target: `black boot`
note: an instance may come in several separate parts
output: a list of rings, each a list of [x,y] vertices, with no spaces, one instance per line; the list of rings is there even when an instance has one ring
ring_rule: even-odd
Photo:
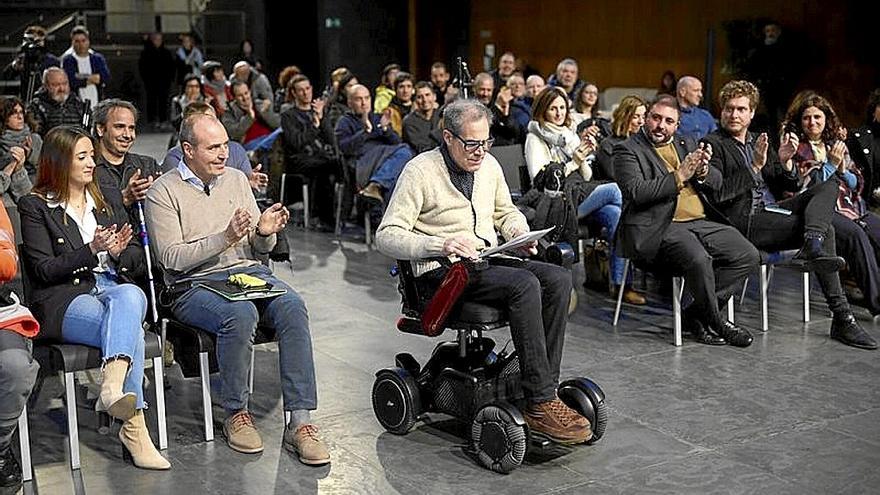
[[[803,246],[795,255],[792,260],[793,264],[801,266],[806,271],[810,271],[818,273],[826,273],[837,272],[845,267],[845,260],[838,256],[828,256],[822,253],[822,248],[825,237],[821,232],[809,231],[804,234],[804,242]]]
[[[691,315],[687,310],[682,312],[682,323],[683,331],[690,334],[696,342],[708,345],[726,345],[727,341],[722,337],[718,335],[713,331],[705,326],[696,318]]]
[[[877,349],[878,345],[875,339],[862,328],[855,318],[851,311],[834,315],[830,333],[831,338],[847,345],[863,349],[873,350]]]
[[[14,455],[12,448],[7,447],[5,451],[0,454],[0,487],[5,488],[17,488],[13,491],[13,494],[22,483],[22,473],[20,465]]]
[[[722,336],[730,345],[738,347],[747,347],[751,345],[753,341],[753,336],[749,331],[727,320],[723,320],[720,325],[716,330],[718,334]]]

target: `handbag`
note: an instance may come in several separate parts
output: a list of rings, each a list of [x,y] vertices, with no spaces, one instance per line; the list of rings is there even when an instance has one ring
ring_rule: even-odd
[[[434,337],[442,333],[446,319],[467,285],[469,280],[468,268],[464,262],[459,261],[451,265],[433,296],[427,304],[422,314],[422,329],[425,336]]]

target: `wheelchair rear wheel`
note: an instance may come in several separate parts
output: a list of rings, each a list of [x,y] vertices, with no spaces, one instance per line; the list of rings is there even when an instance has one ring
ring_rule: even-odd
[[[527,428],[521,415],[517,409],[509,403],[505,402],[489,403],[478,410],[472,422],[471,435],[471,448],[477,459],[484,467],[503,474],[510,473],[522,463],[528,446],[528,437]]]
[[[414,379],[407,370],[400,368],[391,368],[378,371],[372,390],[372,402],[375,415],[380,424],[389,432],[400,435],[404,435],[413,427],[420,412],[420,401],[418,387]]]

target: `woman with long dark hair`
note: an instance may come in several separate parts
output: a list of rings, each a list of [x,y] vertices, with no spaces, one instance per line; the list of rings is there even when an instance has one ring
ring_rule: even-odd
[[[147,469],[169,469],[171,464],[159,454],[152,442],[144,420],[143,376],[144,362],[144,337],[142,324],[146,311],[147,302],[143,291],[132,283],[132,278],[144,272],[144,253],[130,226],[118,191],[108,190],[103,194],[94,179],[94,145],[91,137],[76,126],[58,126],[46,135],[34,191],[19,202],[22,225],[24,267],[30,282],[28,301],[33,313],[41,324],[41,339],[88,345],[102,349],[103,358],[103,378],[98,405],[112,416],[124,422],[119,434],[126,456],[132,458],[135,465]]]
[[[827,99],[812,91],[803,91],[797,95],[788,109],[782,131],[796,134],[800,142],[792,159],[806,187],[830,180],[838,181],[838,196],[835,213],[832,217],[837,253],[846,260],[849,273],[864,296],[863,301],[851,301],[864,306],[875,316],[880,313],[880,216],[869,211],[861,194],[864,183],[862,173],[850,157],[846,144],[846,130],[841,124],[833,108]]]

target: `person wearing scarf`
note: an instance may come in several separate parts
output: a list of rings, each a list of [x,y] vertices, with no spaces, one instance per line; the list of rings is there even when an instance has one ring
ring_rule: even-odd
[[[587,219],[598,222],[606,231],[606,239],[613,244],[622,206],[622,196],[617,184],[610,182],[604,183],[593,181],[591,164],[595,157],[596,142],[592,139],[582,142],[570,128],[571,118],[570,104],[563,90],[557,87],[548,86],[537,95],[533,109],[533,120],[529,123],[525,146],[525,156],[529,174],[533,180],[550,162],[563,164],[566,177],[577,171],[583,180],[580,190],[582,199],[577,206],[578,219]],[[615,254],[612,248],[610,260],[610,277],[613,285],[612,294],[617,293],[624,285],[624,301],[633,304],[645,304],[645,298],[623,282],[624,260]]]

